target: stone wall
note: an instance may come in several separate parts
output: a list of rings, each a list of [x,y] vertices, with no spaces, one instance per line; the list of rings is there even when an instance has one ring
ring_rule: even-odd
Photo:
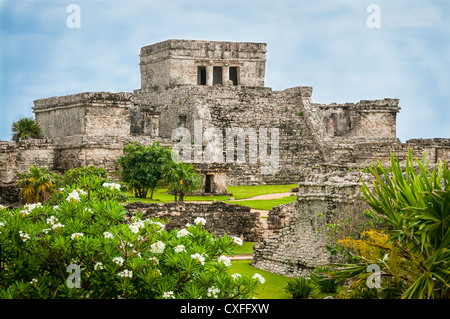
[[[250,212],[250,207],[231,204],[227,204],[223,202],[214,202],[213,204],[195,203],[174,203],[160,204],[156,203],[144,204],[139,202],[135,202],[124,206],[128,213],[129,218],[136,212],[143,213],[144,218],[153,217],[168,220],[166,224],[166,229],[169,230],[176,228],[184,228],[187,223],[193,224],[195,218],[201,217],[206,219],[206,229],[218,236],[226,234],[230,236],[234,236],[239,237],[245,241],[259,241],[262,237],[262,232],[259,219],[260,219],[259,213]]]
[[[200,76],[198,69],[200,67],[204,68],[204,85],[214,85],[216,75],[220,77],[219,81],[224,85],[228,85],[230,68],[237,67],[239,85],[252,86],[264,86],[264,82],[266,55],[266,43],[260,43],[224,42],[212,41],[184,40],[169,40],[140,48],[141,88],[158,87],[170,87],[187,84],[195,85],[199,84]],[[214,74],[214,67],[219,68],[220,74]]]
[[[130,117],[128,109],[131,105],[131,93],[88,92],[44,99],[34,101],[34,110],[36,121],[41,128],[44,137],[53,139],[56,144],[65,144],[65,140],[58,140],[65,137],[90,136],[128,136],[130,133]]]
[[[55,146],[51,140],[39,139],[35,140],[25,140],[18,143],[8,142],[0,142],[0,183],[9,183],[17,180],[18,173],[27,172],[30,165],[35,165],[41,167],[46,166],[53,169],[55,162]]]
[[[326,248],[326,241],[321,231],[332,216],[339,216],[340,212],[351,210],[358,197],[360,184],[352,181],[338,175],[328,179],[326,175],[318,175],[313,182],[305,182],[299,183],[299,191],[297,195],[297,202],[279,207],[269,212],[268,224],[275,234],[254,246],[252,266],[282,275],[296,277],[302,275],[306,275],[317,266],[337,261]]]

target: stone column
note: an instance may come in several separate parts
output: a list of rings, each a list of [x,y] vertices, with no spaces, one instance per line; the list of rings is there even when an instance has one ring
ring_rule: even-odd
[[[213,85],[213,65],[211,61],[206,67],[206,85],[211,86]]]
[[[229,66],[227,63],[222,69],[222,85],[227,86],[229,85],[229,78],[230,80],[229,73]]]

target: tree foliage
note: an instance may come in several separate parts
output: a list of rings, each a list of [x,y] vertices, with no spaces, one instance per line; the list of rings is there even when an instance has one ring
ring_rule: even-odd
[[[111,299],[115,298],[134,299],[173,298],[250,298],[256,294],[255,290],[261,280],[238,274],[230,275],[226,268],[230,266],[228,255],[240,241],[227,236],[217,237],[205,230],[205,218],[197,218],[193,224],[181,229],[166,230],[164,223],[156,219],[143,219],[136,213],[127,221],[125,208],[118,202],[112,187],[105,185],[105,190],[111,197],[104,201],[94,190],[89,199],[87,189],[67,187],[59,192],[64,195],[55,206],[39,203],[12,210],[0,208],[0,241],[2,257],[0,267],[0,298],[37,298],[41,299],[54,298],[86,299],[90,298]]]
[[[165,183],[167,184],[168,190],[174,193],[175,197],[175,201],[177,201],[177,195],[179,196],[179,200],[183,201],[185,196],[190,192],[197,190],[202,188],[203,176],[197,172],[195,167],[191,164],[187,164],[180,161],[178,162],[173,162],[169,163],[166,167],[165,176]]]
[[[12,124],[12,139],[14,142],[18,142],[22,140],[31,139],[36,139],[43,138],[42,133],[40,128],[34,119],[30,117],[26,117],[20,119]]]
[[[22,188],[19,194],[27,203],[36,203],[40,201],[49,201],[52,194],[55,193],[55,185],[60,178],[58,174],[50,172],[49,167],[44,167],[40,168],[34,165],[29,167],[29,171],[25,173],[20,173],[18,183]]]
[[[146,198],[149,190],[151,190],[150,198],[152,199],[154,190],[158,188],[163,177],[164,172],[164,168],[171,159],[171,153],[170,148],[162,146],[157,141],[148,147],[134,142],[125,146],[123,150],[124,155],[119,158],[117,162],[122,181],[131,187],[135,191],[135,196],[139,198]]]

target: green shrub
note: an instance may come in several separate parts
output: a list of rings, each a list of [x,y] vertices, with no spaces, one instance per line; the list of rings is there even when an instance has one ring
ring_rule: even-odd
[[[328,276],[326,273],[330,271],[330,267],[325,266],[323,267],[316,267],[315,271],[311,272],[310,277],[310,278],[312,282],[320,291],[320,292],[327,293],[334,293],[336,292],[339,285],[338,284],[337,280]]]
[[[95,176],[106,181],[109,175],[107,170],[103,168],[99,168],[93,165],[88,166],[80,167],[66,171],[63,178],[63,185],[68,186],[75,185],[79,185],[82,179],[88,177]]]
[[[293,279],[288,280],[283,288],[284,291],[291,294],[292,295],[292,299],[301,299],[308,298],[313,291],[314,287],[311,282],[307,279],[301,276],[298,277]]]
[[[113,189],[105,188],[109,200],[102,200],[95,190],[89,196],[86,190],[67,188],[59,193],[61,197],[56,206],[38,203],[11,210],[4,208],[0,209],[0,243],[1,247],[0,298],[31,298],[35,299],[62,298],[218,298],[251,298],[261,279],[243,275],[229,274],[226,270],[231,261],[224,255],[230,254],[236,244],[233,238],[226,236],[216,238],[204,229],[205,219],[198,218],[184,229],[165,230],[165,225],[156,219],[143,220],[136,213],[130,221],[125,218],[126,212],[116,199]]]
[[[377,275],[383,279],[378,292],[372,289],[367,295],[375,294],[379,298],[389,298],[396,296],[405,299],[450,299],[450,274],[449,270],[450,256],[450,229],[449,225],[450,211],[450,171],[444,161],[437,164],[430,170],[424,154],[423,161],[413,160],[411,149],[409,149],[405,167],[401,166],[395,154],[391,152],[391,162],[388,170],[379,162],[377,167],[369,169],[373,177],[371,188],[363,180],[362,197],[374,213],[381,217],[388,226],[385,232],[374,231],[366,231],[357,239],[340,240],[353,250],[353,254],[359,261],[355,263],[335,265],[332,275],[336,278],[352,282],[353,291],[360,295],[365,294],[364,289],[369,290],[360,284],[367,276],[368,265],[377,265],[380,269]]]

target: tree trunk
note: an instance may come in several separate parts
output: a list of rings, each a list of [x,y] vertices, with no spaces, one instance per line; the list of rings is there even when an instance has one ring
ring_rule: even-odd
[[[151,189],[151,192],[150,199],[153,200],[153,197],[154,189]]]
[[[182,202],[184,201],[184,192],[180,192],[179,198],[181,203]]]

